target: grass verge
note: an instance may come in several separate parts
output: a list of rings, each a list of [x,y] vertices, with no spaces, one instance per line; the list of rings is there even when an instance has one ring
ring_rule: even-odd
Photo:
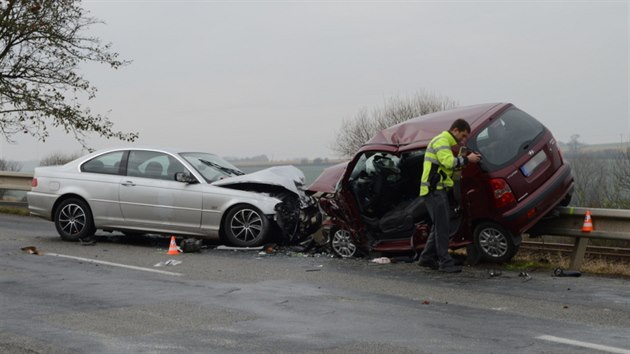
[[[547,252],[524,250],[520,250],[510,262],[504,265],[507,270],[536,270],[547,269],[552,270],[556,268],[569,269],[570,261],[570,256],[557,252]],[[586,256],[580,270],[585,273],[612,276],[630,277],[630,262],[629,260],[616,257]]]
[[[26,208],[18,207],[4,206],[0,206],[0,213],[16,215],[29,216],[30,214],[29,210]]]

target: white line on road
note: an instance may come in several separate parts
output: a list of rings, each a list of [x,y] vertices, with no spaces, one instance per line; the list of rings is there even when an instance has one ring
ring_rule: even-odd
[[[44,253],[45,255],[58,257],[71,259],[78,260],[86,262],[100,264],[129,269],[144,271],[157,273],[161,274],[177,276],[181,276],[183,274],[179,273],[171,272],[142,267],[134,266],[103,261],[86,258],[72,256],[53,253]]]
[[[630,350],[626,349],[613,347],[602,345],[586,342],[579,341],[558,337],[546,335],[543,335],[536,337],[538,339],[560,343],[581,347],[603,351],[613,353],[630,354]]]

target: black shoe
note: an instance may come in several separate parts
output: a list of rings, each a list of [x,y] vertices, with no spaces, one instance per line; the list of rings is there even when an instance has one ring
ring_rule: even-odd
[[[418,263],[418,265],[422,267],[426,267],[431,269],[436,270],[440,267],[439,266],[438,262],[432,259],[428,259],[430,260],[420,260]]]
[[[462,270],[463,269],[459,266],[451,265],[453,266],[449,266],[440,268],[439,269],[440,272],[451,273],[460,273]]]

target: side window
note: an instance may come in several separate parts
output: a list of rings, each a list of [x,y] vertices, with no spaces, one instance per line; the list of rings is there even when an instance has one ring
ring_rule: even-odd
[[[179,172],[187,172],[187,170],[183,164],[182,164],[174,158],[169,156],[169,158],[168,156],[169,162],[166,171],[166,179],[171,180],[175,180],[175,174]]]
[[[175,173],[186,171],[185,167],[174,158],[166,154],[158,152],[137,150],[132,150],[129,154],[127,176],[156,179],[169,180],[175,180]]]
[[[98,156],[84,163],[81,167],[82,172],[96,173],[107,174],[111,174],[115,175],[120,173],[120,165],[125,151],[118,151]]]

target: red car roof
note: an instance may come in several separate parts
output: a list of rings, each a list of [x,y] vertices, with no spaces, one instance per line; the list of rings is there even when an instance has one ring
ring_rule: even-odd
[[[442,131],[448,130],[452,123],[459,118],[465,119],[470,125],[472,131],[484,122],[486,118],[511,105],[510,103],[489,103],[462,107],[433,113],[414,118],[382,130],[374,135],[369,141],[360,148],[358,152],[375,149],[382,150],[402,150],[418,148],[418,143],[427,142]],[[344,173],[348,163],[346,162],[326,168],[322,173],[307,189],[312,192],[333,193],[339,180]],[[406,146],[406,149],[398,149],[402,146]]]
[[[399,146],[432,139],[436,135],[442,131],[447,130],[454,121],[459,118],[465,119],[471,126],[472,131],[476,126],[476,121],[490,111],[495,111],[508,104],[491,103],[462,107],[450,110],[432,113],[408,120],[380,131],[367,142],[364,146],[369,145],[394,145]]]

